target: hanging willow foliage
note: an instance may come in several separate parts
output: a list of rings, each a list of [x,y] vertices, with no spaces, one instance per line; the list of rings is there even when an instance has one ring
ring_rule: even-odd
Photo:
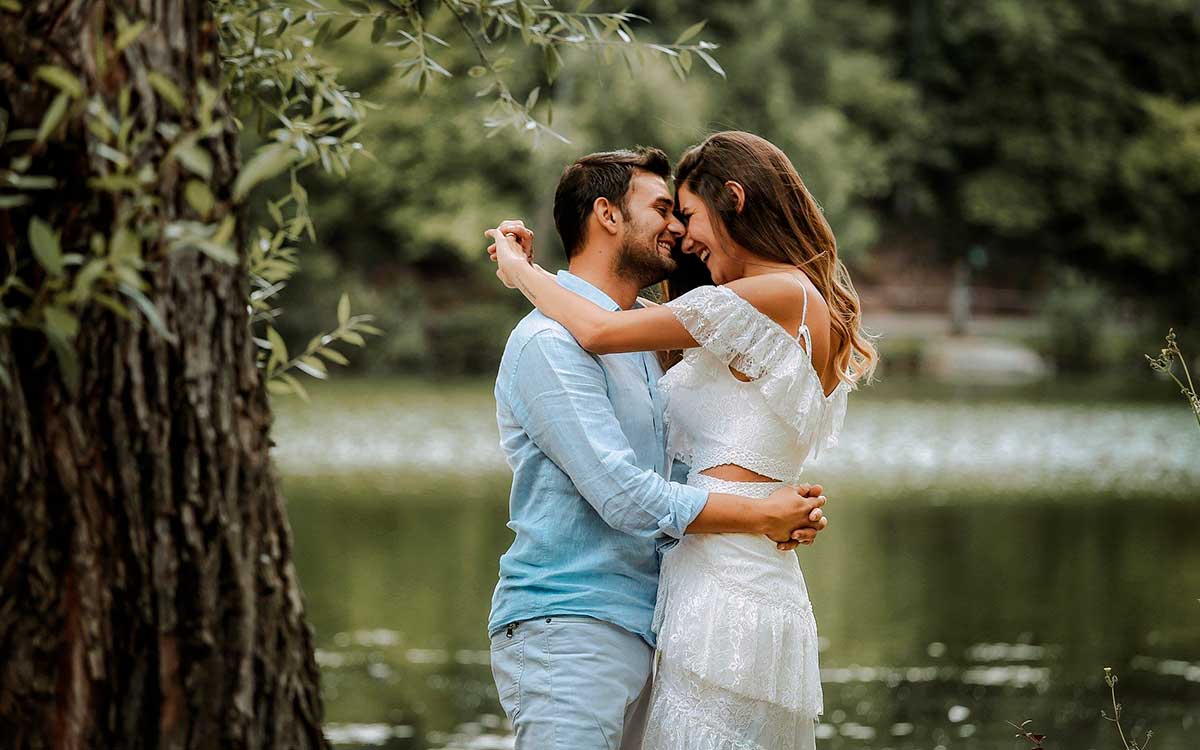
[[[683,78],[696,56],[723,76],[711,52],[717,45],[698,39],[704,22],[690,25],[673,44],[639,42],[633,25],[647,20],[630,12],[593,12],[585,1],[569,12],[548,2],[444,0],[423,4],[394,0],[388,3],[257,0],[212,0],[220,53],[220,87],[200,81],[188,92],[146,60],[125,60],[137,77],[124,83],[115,102],[62,66],[40,65],[20,84],[40,88],[45,105],[36,127],[8,130],[11,113],[0,105],[0,210],[7,212],[12,232],[0,263],[0,326],[41,330],[69,385],[78,384],[78,364],[74,349],[82,309],[99,303],[120,316],[139,315],[169,342],[173,335],[147,294],[146,274],[169,252],[199,252],[221,263],[244,263],[251,280],[252,326],[272,393],[305,393],[294,371],[324,379],[328,363],[347,363],[334,344],[364,345],[364,335],[381,335],[367,315],[351,315],[345,297],[339,305],[337,327],[316,335],[293,357],[272,324],[281,311],[274,302],[298,267],[297,242],[316,238],[304,182],[310,168],[344,177],[363,148],[358,139],[374,106],[338,82],[336,70],[320,58],[321,46],[343,38],[362,25],[370,27],[370,43],[395,50],[397,70],[419,95],[435,78],[455,75],[437,59],[452,44],[470,45],[478,61],[465,72],[480,83],[478,94],[493,101],[483,126],[567,140],[551,127],[551,109],[539,86],[518,96],[505,78],[515,61],[503,52],[510,38],[540,50],[547,84],[555,82],[565,48],[589,49],[605,62],[639,63],[649,56],[663,56]],[[34,198],[61,189],[49,165],[80,148],[82,130],[91,135],[86,182],[71,192],[80,199],[105,206],[112,222],[81,235],[64,237],[52,217],[40,214]],[[215,195],[210,188],[214,158],[207,144],[230,125],[262,141],[238,172],[231,195]],[[94,61],[96,76],[104,77],[146,29],[145,20],[130,21],[118,11],[99,19],[115,36],[115,43]],[[235,216],[239,205],[261,199],[272,223],[240,232]],[[164,208],[160,186],[182,180],[185,206]],[[451,18],[458,35],[445,40],[428,30],[439,13]],[[0,0],[0,15],[24,13],[21,0]],[[283,185],[276,196],[251,195],[262,184]]]

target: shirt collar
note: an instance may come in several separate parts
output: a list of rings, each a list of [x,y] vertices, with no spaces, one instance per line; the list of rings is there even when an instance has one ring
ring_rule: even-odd
[[[620,307],[614,300],[601,290],[585,280],[565,270],[558,270],[557,275],[557,282],[563,287],[610,311],[620,311]]]

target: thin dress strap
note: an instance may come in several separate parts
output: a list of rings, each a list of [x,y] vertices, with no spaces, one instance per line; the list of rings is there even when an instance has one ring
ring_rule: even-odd
[[[812,344],[810,331],[806,324],[807,302],[807,288],[799,278],[789,274],[801,287],[803,299],[802,316],[796,338],[798,342],[803,338],[806,352],[811,360],[812,354]]]

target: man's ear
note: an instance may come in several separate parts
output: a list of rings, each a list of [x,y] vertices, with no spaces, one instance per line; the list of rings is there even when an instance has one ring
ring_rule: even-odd
[[[745,202],[745,195],[743,187],[737,181],[729,180],[724,183],[725,188],[731,192],[735,200],[736,212],[740,214],[742,212]]]
[[[620,210],[605,197],[598,197],[594,202],[592,208],[592,212],[604,231],[608,232],[613,235],[617,234],[620,224],[623,219]]]

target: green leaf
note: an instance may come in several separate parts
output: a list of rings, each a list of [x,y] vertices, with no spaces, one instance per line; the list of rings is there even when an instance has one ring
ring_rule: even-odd
[[[102,305],[117,315],[124,319],[129,319],[130,315],[128,309],[117,299],[106,294],[98,293],[92,296],[92,300]]]
[[[469,77],[474,78],[478,78],[483,76],[487,74],[487,70],[484,66],[476,65],[471,67],[468,71]]]
[[[322,347],[317,349],[317,353],[330,361],[343,366],[349,365],[349,360],[339,352],[329,347]]]
[[[271,345],[271,351],[267,366],[268,375],[272,372],[280,365],[285,364],[288,360],[288,353],[286,345],[280,334],[273,327],[269,327],[266,331],[268,340]]]
[[[538,100],[540,92],[540,87],[535,87],[528,96],[525,103],[525,110],[532,111]]]
[[[42,143],[56,130],[61,123],[66,113],[71,98],[66,92],[58,94],[46,111],[37,132],[36,138],[37,142]]]
[[[383,39],[387,32],[388,28],[387,21],[387,17],[380,15],[374,21],[372,27],[372,31],[370,39],[373,44],[377,44]]]
[[[199,180],[190,180],[185,187],[185,198],[191,207],[203,218],[207,218],[211,212],[215,203],[215,199],[207,184]]]
[[[141,239],[136,233],[125,226],[121,226],[114,233],[109,244],[110,257],[114,265],[138,269],[142,268]]]
[[[362,347],[365,346],[365,341],[361,335],[353,331],[345,331],[340,334],[340,339],[356,346]]]
[[[177,343],[177,339],[167,328],[157,308],[145,295],[142,291],[126,283],[118,284],[118,290],[134,301],[152,327],[156,330],[163,339],[173,345]]]
[[[234,185],[234,200],[239,202],[258,184],[277,175],[289,167],[295,160],[297,155],[290,145],[285,143],[273,143],[261,148],[239,173]]]
[[[557,78],[561,67],[561,57],[557,49],[553,46],[547,45],[544,49],[544,66],[546,71],[548,83],[553,84]]]
[[[91,289],[94,283],[107,269],[107,262],[100,258],[92,258],[79,272],[75,277],[72,289],[72,293],[78,301],[84,301],[89,297]]]
[[[57,185],[57,181],[54,177],[48,176],[22,175],[11,171],[7,176],[7,180],[8,184],[15,188],[27,190],[45,190],[54,189]]]
[[[347,22],[340,27],[331,35],[330,39],[335,41],[345,36],[357,26],[359,20],[352,20]]]
[[[383,335],[384,331],[372,325],[364,323],[357,323],[353,329],[363,333],[374,335]]]
[[[70,389],[74,390],[78,387],[79,377],[78,357],[73,344],[79,328],[78,320],[74,315],[64,308],[57,306],[48,306],[43,311],[43,329],[59,364],[63,379]]]
[[[120,192],[124,191],[137,192],[142,187],[137,179],[131,176],[110,174],[99,177],[89,178],[87,183],[89,187],[110,192]]]
[[[668,57],[669,64],[681,83],[686,83],[687,79],[687,74],[677,57]]]
[[[211,179],[213,164],[211,155],[193,140],[182,142],[172,149],[173,156],[186,168],[197,176],[206,180]]]
[[[228,214],[222,221],[212,236],[213,241],[222,244],[227,244],[232,240],[236,229],[236,219],[234,215]]]
[[[293,395],[294,392],[289,384],[280,379],[272,379],[267,381],[267,391],[273,395]]]
[[[199,250],[209,257],[219,262],[231,265],[236,265],[239,261],[237,254],[230,246],[208,239],[203,238],[193,242],[192,246]]]
[[[339,300],[337,311],[339,326],[344,327],[348,324],[351,312],[350,301],[348,294],[343,293]]]
[[[83,97],[84,89],[77,77],[67,70],[57,66],[43,65],[38,68],[37,77],[59,88],[61,92],[72,97]]]
[[[287,384],[297,396],[307,403],[310,400],[306,390],[297,379],[287,373],[283,373],[278,376],[278,379]]]
[[[723,78],[727,76],[722,68],[710,54],[698,49],[694,52],[702,58],[709,67],[711,69]]]
[[[306,356],[298,359],[296,363],[296,368],[314,378],[323,380],[328,378],[325,364],[320,360],[314,356]]]
[[[46,307],[43,311],[45,322],[46,331],[67,341],[73,340],[79,329],[79,323],[77,318],[64,307],[52,305]]]
[[[328,36],[332,23],[332,19],[326,19],[318,29],[314,39],[314,45],[320,46]]]
[[[27,204],[32,201],[29,196],[23,195],[0,195],[0,209],[8,209]]]
[[[146,20],[139,20],[123,29],[118,35],[115,42],[115,51],[119,52],[123,50],[138,38],[147,25]]]
[[[181,113],[185,110],[186,104],[184,97],[175,83],[161,73],[152,71],[147,74],[148,81],[159,95],[163,99],[177,111]]]
[[[28,235],[34,256],[47,272],[53,276],[61,276],[63,272],[63,260],[59,236],[44,220],[34,216],[29,223]]]
[[[686,42],[700,33],[706,25],[707,21],[703,20],[685,29],[675,41],[674,45],[680,45]]]

